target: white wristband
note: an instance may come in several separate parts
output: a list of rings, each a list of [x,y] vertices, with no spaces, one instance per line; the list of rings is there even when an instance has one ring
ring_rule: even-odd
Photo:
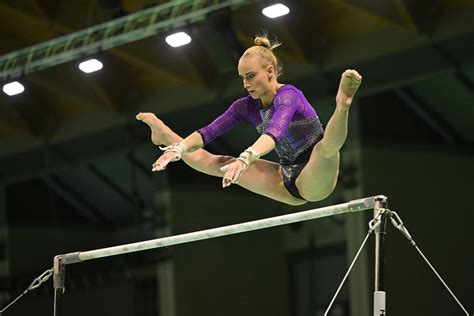
[[[188,150],[187,146],[181,143],[174,143],[174,144],[164,147],[158,147],[166,153],[169,152],[176,152],[180,154],[181,155],[187,152]]]
[[[173,152],[177,153],[179,155],[171,160],[172,161],[177,161],[181,159],[182,155],[188,151],[188,150],[187,146],[181,143],[175,143],[171,145],[164,147],[159,147],[160,149],[164,151],[164,153]]]
[[[260,157],[260,155],[251,147],[250,147],[245,150],[245,151],[241,153],[237,159],[242,161],[243,162],[248,166]]]

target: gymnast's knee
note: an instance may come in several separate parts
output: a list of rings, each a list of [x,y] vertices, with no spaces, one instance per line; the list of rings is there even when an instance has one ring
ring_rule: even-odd
[[[336,156],[339,156],[339,151],[338,149],[336,150],[332,148],[328,148],[330,147],[324,142],[324,138],[316,144],[313,149],[313,152],[316,152],[321,156],[327,159],[330,159]]]

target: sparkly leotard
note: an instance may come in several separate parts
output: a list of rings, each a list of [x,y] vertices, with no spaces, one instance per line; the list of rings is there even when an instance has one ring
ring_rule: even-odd
[[[282,166],[291,166],[305,164],[309,158],[313,146],[322,138],[324,131],[316,112],[306,99],[301,91],[292,85],[286,84],[278,90],[271,104],[261,110],[259,99],[253,99],[250,95],[237,100],[220,116],[207,126],[198,130],[202,137],[205,146],[212,141],[241,122],[247,122],[255,126],[259,134],[266,134],[273,138],[276,144],[275,150]],[[302,199],[299,193],[289,192]],[[297,176],[293,175],[293,183]],[[300,173],[302,168],[298,168]]]

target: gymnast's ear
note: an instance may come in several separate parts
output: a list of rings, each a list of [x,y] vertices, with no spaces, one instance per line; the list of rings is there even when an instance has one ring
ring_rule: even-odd
[[[267,66],[266,69],[268,79],[271,80],[274,76],[275,78],[275,69],[273,65],[271,64]]]

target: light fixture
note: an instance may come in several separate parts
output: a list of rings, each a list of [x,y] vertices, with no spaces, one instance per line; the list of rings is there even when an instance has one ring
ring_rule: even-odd
[[[84,72],[87,73],[91,73],[99,70],[103,68],[103,63],[96,59],[91,59],[80,63],[79,65],[79,69]]]
[[[270,18],[275,18],[288,14],[290,11],[290,9],[286,6],[282,4],[278,3],[279,4],[272,5],[267,7],[262,10],[262,14]]]
[[[189,44],[191,42],[191,38],[187,33],[183,32],[179,32],[171,35],[167,36],[165,40],[169,45],[173,47],[177,47]]]
[[[15,81],[4,85],[3,88],[4,93],[5,93],[10,96],[11,96],[22,93],[25,89],[23,85],[17,81]]]

